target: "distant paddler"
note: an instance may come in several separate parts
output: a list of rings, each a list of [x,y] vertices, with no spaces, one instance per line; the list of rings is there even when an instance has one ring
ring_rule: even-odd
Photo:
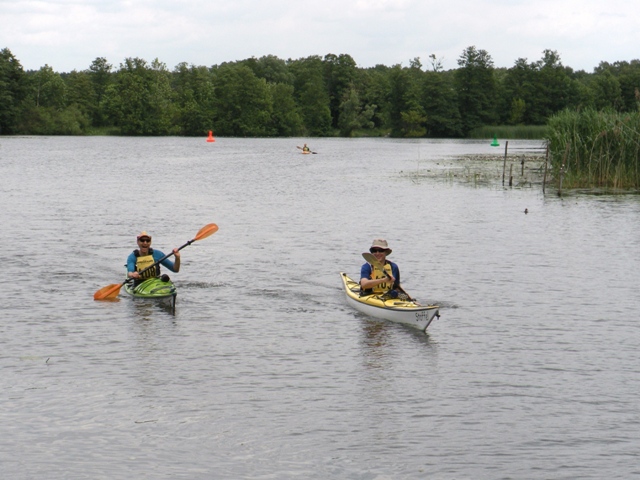
[[[310,149],[305,142],[303,146],[304,147],[297,146],[298,149],[302,150],[303,155],[304,154],[308,154],[312,153],[313,154],[317,154],[317,152],[313,151],[310,150]]]

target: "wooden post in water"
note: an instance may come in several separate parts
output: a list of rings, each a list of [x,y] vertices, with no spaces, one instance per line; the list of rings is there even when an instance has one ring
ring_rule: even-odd
[[[510,166],[509,184],[510,187],[512,187],[513,181],[513,176],[512,172],[513,168],[513,163],[511,163]]]
[[[547,142],[546,149],[544,170],[543,183],[543,194],[545,193],[545,189],[547,173],[547,169],[549,154],[549,146]]]
[[[571,143],[567,142],[562,165],[560,169],[559,181],[559,185],[558,196],[562,196],[562,186],[563,178],[565,171],[565,165],[567,164],[569,152],[570,152],[570,144]]]
[[[505,177],[506,165],[508,146],[508,139],[505,143],[505,151],[504,156],[503,169],[502,184],[504,187],[505,181]]]
[[[521,165],[521,177],[524,177],[524,169],[525,159],[525,155],[522,156]]]

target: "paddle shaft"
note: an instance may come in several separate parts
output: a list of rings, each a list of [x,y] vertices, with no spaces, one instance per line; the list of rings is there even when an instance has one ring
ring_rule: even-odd
[[[383,264],[372,254],[368,252],[364,252],[362,255],[365,260],[372,265],[383,272],[390,280],[391,277],[386,271]],[[410,300],[415,301],[402,287],[399,282],[396,288],[406,295]]]
[[[138,274],[140,275],[149,270],[155,267],[175,253],[173,251],[168,254],[164,255],[162,258],[158,260],[153,264],[139,271]],[[192,239],[177,249],[181,250],[195,241],[195,239]],[[127,279],[119,285],[120,288],[126,283],[134,280],[135,279],[127,276]]]
[[[177,249],[179,251],[196,241],[206,238],[216,232],[218,229],[217,225],[213,224],[208,224],[199,231],[195,238],[188,241]],[[174,251],[171,251],[153,264],[145,268],[137,273],[141,274],[155,267],[168,258],[173,255],[174,255]]]
[[[141,274],[153,268],[154,268],[162,262],[167,259],[171,256],[175,254],[175,252],[171,251],[170,253],[165,255],[160,259],[158,260],[153,264],[145,268],[137,273]],[[178,251],[181,250],[195,241],[195,239],[192,239],[177,249]]]
[[[94,300],[100,300],[114,298],[119,294],[119,292],[123,285],[134,280],[135,279],[127,276],[126,280],[119,284],[115,284],[109,285],[97,291],[94,295]],[[169,257],[174,254],[173,250],[171,253],[166,255],[157,261],[153,264],[145,268],[137,273],[141,274],[155,267],[160,263]],[[178,251],[194,242],[197,239],[193,239],[188,242],[179,248]]]

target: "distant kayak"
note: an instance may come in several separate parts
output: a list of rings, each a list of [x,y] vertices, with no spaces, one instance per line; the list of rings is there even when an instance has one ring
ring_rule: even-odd
[[[303,154],[315,154],[318,152],[312,151],[305,143],[304,147],[297,146],[296,148],[297,148],[302,151],[300,152]]]
[[[393,298],[389,296],[380,294],[360,295],[360,284],[349,277],[344,273],[341,274],[347,302],[350,306],[363,313],[375,317],[410,326],[425,332],[428,327],[436,316],[439,317],[439,306],[435,305],[421,305],[414,301],[409,299]]]

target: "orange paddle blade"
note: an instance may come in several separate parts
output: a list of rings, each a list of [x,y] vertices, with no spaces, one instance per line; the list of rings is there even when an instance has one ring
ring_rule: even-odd
[[[211,223],[211,224],[206,225],[199,230],[194,239],[196,241],[201,240],[208,237],[218,231],[218,227],[215,223]]]
[[[102,288],[94,293],[94,300],[99,300],[112,299],[117,297],[123,284],[122,283],[118,284],[112,284]]]

